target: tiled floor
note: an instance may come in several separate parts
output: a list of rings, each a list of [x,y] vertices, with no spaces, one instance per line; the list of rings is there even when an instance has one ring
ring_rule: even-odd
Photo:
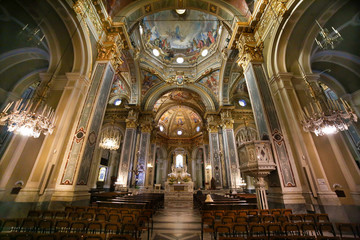
[[[156,240],[199,240],[201,233],[201,217],[198,209],[193,209],[193,201],[170,201],[165,203],[164,209],[160,209],[153,218],[154,222],[154,230],[151,238],[149,239]]]

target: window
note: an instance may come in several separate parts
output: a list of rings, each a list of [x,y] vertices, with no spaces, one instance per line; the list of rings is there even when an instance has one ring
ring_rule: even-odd
[[[176,157],[176,168],[183,168],[183,156],[180,154],[179,153]]]
[[[105,167],[101,167],[99,171],[98,180],[99,181],[103,182],[104,181],[105,181],[106,172],[107,168]]]

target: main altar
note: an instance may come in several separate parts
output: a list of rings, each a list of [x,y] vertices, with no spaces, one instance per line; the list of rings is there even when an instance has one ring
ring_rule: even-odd
[[[189,173],[187,173],[187,169],[186,165],[180,164],[178,160],[175,165],[174,163],[171,168],[172,172],[168,175],[167,181],[165,183],[165,200],[178,201],[191,200],[192,202],[193,198],[193,191],[194,183],[193,183]]]

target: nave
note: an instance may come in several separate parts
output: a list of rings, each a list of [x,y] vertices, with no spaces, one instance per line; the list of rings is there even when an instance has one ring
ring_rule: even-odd
[[[178,200],[164,201],[164,193],[144,193],[136,195],[129,193],[117,193],[111,197],[107,194],[98,195],[89,207],[69,206],[62,211],[32,210],[22,218],[8,218],[0,219],[0,240],[7,240],[140,240],[233,240],[276,240],[355,239],[360,237],[360,224],[340,223],[332,223],[327,214],[295,214],[292,209],[257,209],[256,205],[250,204],[248,193],[244,198],[239,194],[227,194],[219,193],[194,194],[194,201],[186,200]]]

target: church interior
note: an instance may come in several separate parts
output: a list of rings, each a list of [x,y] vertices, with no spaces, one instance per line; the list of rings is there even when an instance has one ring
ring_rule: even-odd
[[[360,238],[360,90],[360,5],[353,0],[15,0],[1,0],[0,6],[0,239],[15,239],[21,233],[24,239],[240,239],[256,237],[271,240],[270,222],[279,227],[278,235],[298,235],[324,239],[339,239],[345,237]],[[243,217],[247,233],[239,235],[234,228]],[[308,234],[304,223],[314,225],[314,234]],[[329,238],[322,238],[326,227],[331,228]],[[264,228],[264,236],[255,230],[255,226]],[[82,226],[75,229],[76,220],[82,220]],[[69,226],[58,227],[65,221]],[[298,231],[288,229],[296,226]]]

